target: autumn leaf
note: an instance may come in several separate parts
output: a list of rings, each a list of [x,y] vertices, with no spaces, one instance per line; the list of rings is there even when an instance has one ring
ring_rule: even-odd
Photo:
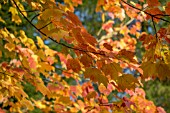
[[[133,89],[134,90],[135,89],[138,84],[139,86],[139,83],[137,79],[137,77],[136,79],[133,75],[129,74],[123,74],[123,75],[118,77],[116,82],[118,85],[118,87],[124,91],[126,89]]]
[[[90,78],[90,80],[92,80],[94,82],[98,82],[99,84],[102,83],[106,86],[104,87],[107,87],[108,81],[108,80],[100,70],[96,68],[86,68],[86,69],[84,73],[85,78]]]
[[[33,104],[30,102],[32,101],[30,101],[25,98],[22,100],[21,99],[21,104],[23,104],[26,108],[27,106],[29,110],[33,110],[34,108]]]
[[[80,58],[80,62],[86,67],[90,67],[93,63],[93,59],[89,56],[85,54],[82,54],[84,55]]]
[[[104,43],[103,46],[107,49],[111,51],[113,50],[111,45],[107,44],[109,43]]]
[[[157,64],[156,62],[156,71],[158,75],[158,78],[161,80],[165,80],[166,78],[170,78],[169,72],[170,74],[170,69],[169,65],[162,62],[158,62]]]
[[[9,50],[10,52],[15,49],[15,44],[11,43],[7,43],[6,45],[5,43],[5,48]]]
[[[63,95],[60,96],[58,101],[66,105],[70,105],[72,103],[70,99],[70,97],[66,96],[61,96]]]
[[[124,59],[129,61],[133,63],[134,63],[138,62],[134,59],[134,52],[128,51],[124,49],[120,51],[119,51],[118,55],[120,55],[118,56],[124,58]]]
[[[93,92],[89,92],[86,97],[88,99],[95,98],[97,95],[96,91],[91,91]]]
[[[150,8],[152,9],[147,9],[146,12],[153,15],[160,15],[158,16],[157,17],[161,18],[161,15],[163,15],[163,12],[158,8]],[[146,19],[150,19],[153,18],[149,15],[147,15]],[[155,19],[154,17],[154,21],[159,22],[160,19]],[[154,2],[153,1],[153,3],[154,3]]]
[[[119,73],[122,73],[122,69],[118,63],[113,63],[115,62],[109,64],[105,64],[102,66],[102,70],[105,74],[106,75],[110,75],[111,79],[116,80],[118,76]]]
[[[139,68],[142,68],[143,72],[142,78],[145,78],[152,77],[156,76],[156,72],[157,68],[156,69],[156,64],[150,61],[142,63],[141,67]]]
[[[170,2],[167,2],[165,10],[166,14],[170,15]]]
[[[157,0],[146,0],[147,3],[149,7],[153,7],[160,6],[161,5],[159,1]]]
[[[67,66],[68,70],[72,69],[73,71],[78,73],[81,69],[81,67],[80,63],[78,59],[68,59],[67,62]]]

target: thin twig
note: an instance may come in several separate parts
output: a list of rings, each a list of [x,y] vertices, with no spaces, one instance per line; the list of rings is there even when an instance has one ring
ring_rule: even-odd
[[[152,21],[154,28],[154,29],[156,36],[157,41],[158,39],[157,32],[154,20],[154,17],[152,17]]]
[[[153,16],[161,16],[165,17],[166,16],[170,16],[170,15],[164,14],[156,14]]]
[[[44,26],[38,29],[40,30],[44,29],[46,27],[52,23],[53,22],[50,22]]]
[[[36,17],[40,15],[41,14],[38,14],[36,15],[32,18],[30,22],[32,22]]]

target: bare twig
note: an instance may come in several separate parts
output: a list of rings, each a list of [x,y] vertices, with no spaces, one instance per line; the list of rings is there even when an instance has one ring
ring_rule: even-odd
[[[32,22],[36,17],[40,15],[41,14],[38,14],[36,15],[32,18],[30,22]]]

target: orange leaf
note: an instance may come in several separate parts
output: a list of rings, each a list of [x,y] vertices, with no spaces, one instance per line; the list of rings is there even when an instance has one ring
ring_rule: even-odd
[[[153,15],[159,15],[157,14],[162,15],[163,15],[163,12],[158,8],[150,8],[152,9],[148,9],[145,11]],[[151,16],[147,15],[146,20],[147,18],[147,20],[151,18]],[[159,22],[159,19],[155,19],[154,17],[154,21]],[[160,18],[162,17],[160,16],[155,16]]]
[[[148,0],[146,1],[149,7],[151,7],[160,6],[160,2],[157,0]]]
[[[113,50],[111,45],[107,43],[104,43],[103,46],[107,49],[111,51]]]
[[[170,2],[167,2],[167,4],[165,10],[166,14],[170,15]]]
[[[79,61],[77,60],[79,59],[68,59],[67,62],[67,67],[69,71],[71,69],[75,72],[79,72],[81,70],[81,66]]]
[[[80,60],[85,67],[90,67],[90,64],[91,66],[93,62],[92,61],[93,59],[87,55],[85,54],[84,53]]]
[[[81,29],[79,28],[75,28],[71,30],[73,31],[72,32],[74,36],[74,37],[78,43],[84,43],[85,42],[81,34],[80,35]]]

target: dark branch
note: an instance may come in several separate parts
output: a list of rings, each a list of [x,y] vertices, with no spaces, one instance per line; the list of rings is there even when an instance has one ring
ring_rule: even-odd
[[[32,22],[36,17],[40,15],[41,14],[38,14],[36,15],[32,18],[30,22]]]
[[[166,16],[170,16],[170,15],[164,14],[157,14],[152,16],[161,16],[165,17]]]
[[[46,27],[52,23],[53,22],[50,22],[44,26],[38,29],[40,30]]]
[[[154,29],[156,36],[157,41],[158,39],[157,32],[154,20],[154,17],[152,17],[152,21],[154,28]]]

